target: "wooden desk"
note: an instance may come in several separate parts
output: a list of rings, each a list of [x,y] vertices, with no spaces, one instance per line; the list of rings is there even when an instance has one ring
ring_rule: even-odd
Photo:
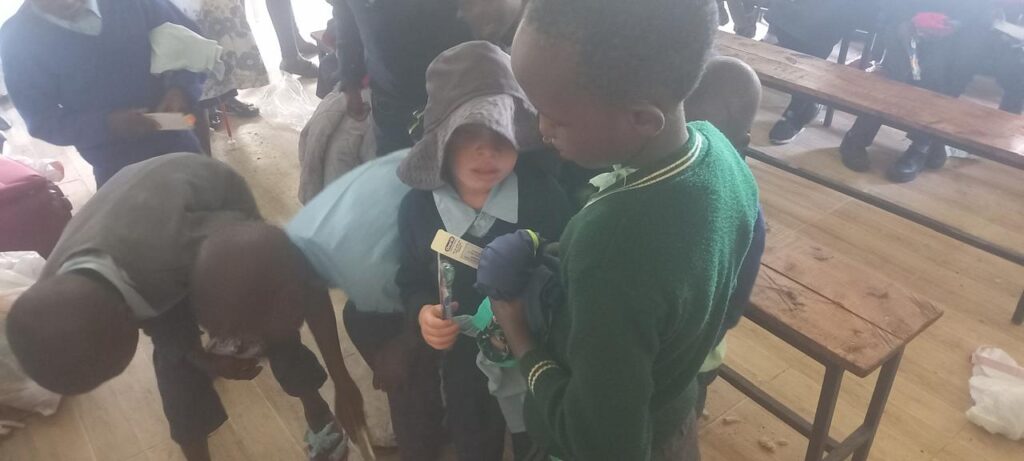
[[[942,311],[930,302],[859,266],[827,248],[809,244],[789,247],[783,254],[767,252],[745,317],[825,366],[825,374],[813,424],[726,365],[719,370],[725,380],[809,439],[805,461],[842,460],[852,455],[854,461],[865,461],[872,445],[906,345],[941,317]],[[844,373],[849,372],[863,378],[881,369],[862,425],[841,442],[829,435]]]
[[[952,146],[960,148],[982,157],[1024,170],[1024,117],[980,105],[969,101],[956,99],[845,66],[772,45],[719,31],[716,41],[719,54],[738,58],[755,69],[764,86],[790,93],[804,94],[857,115],[871,115],[883,119],[886,124],[902,130],[915,130],[942,139]]]
[[[1024,170],[1024,117],[929,91],[787,49],[719,31],[716,38],[716,49],[722,55],[740,59],[752,67],[764,86],[786,92],[807,95],[823,103],[857,115],[868,115],[880,118],[886,124],[899,129],[918,131],[942,140],[947,144],[1020,170]],[[895,214],[991,254],[1024,266],[1024,254],[979,237],[884,199],[877,197],[751,148],[747,148],[747,154],[751,157]],[[1024,324],[1024,294],[1022,294],[1011,320],[1016,324]]]

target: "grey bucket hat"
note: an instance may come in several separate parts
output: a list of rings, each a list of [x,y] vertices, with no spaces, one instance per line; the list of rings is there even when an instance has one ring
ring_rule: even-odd
[[[397,174],[401,181],[413,188],[427,190],[437,189],[445,185],[442,175],[445,147],[452,132],[460,126],[468,124],[482,124],[506,136],[520,152],[541,147],[541,138],[536,112],[512,74],[510,56],[495,45],[481,40],[461,44],[442,53],[428,67],[426,75],[428,100],[424,113],[424,136],[411,150],[399,167]]]

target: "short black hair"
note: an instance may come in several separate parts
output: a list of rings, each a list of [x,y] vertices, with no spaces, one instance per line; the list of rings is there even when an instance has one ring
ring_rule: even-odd
[[[678,104],[686,98],[698,83],[709,55],[718,23],[715,0],[531,0],[523,22],[550,39],[570,41],[578,49],[579,82],[594,95],[612,102],[622,102],[639,99],[654,103]]]

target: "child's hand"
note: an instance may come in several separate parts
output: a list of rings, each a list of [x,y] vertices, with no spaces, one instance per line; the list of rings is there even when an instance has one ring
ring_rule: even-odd
[[[478,291],[494,300],[510,300],[519,297],[525,289],[530,281],[531,271],[538,263],[537,252],[540,246],[540,239],[535,232],[524,230],[519,230],[514,233],[504,235],[497,238],[484,248],[477,271],[477,280],[474,286]]]
[[[456,341],[459,333],[459,328],[457,324],[450,319],[444,319],[443,314],[443,309],[441,305],[425,305],[421,310],[419,317],[419,323],[422,335],[427,344],[438,350],[446,350],[452,347]]]
[[[111,136],[117,139],[134,139],[144,137],[156,132],[160,128],[157,122],[145,116],[141,110],[133,109],[125,109],[112,112],[107,117],[108,130],[110,131]]]
[[[188,99],[183,91],[179,88],[169,88],[165,93],[160,103],[156,108],[156,112],[181,113],[188,113],[190,110]]]

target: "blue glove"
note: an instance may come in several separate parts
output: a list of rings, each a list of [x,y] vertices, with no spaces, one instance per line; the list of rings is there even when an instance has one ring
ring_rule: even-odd
[[[535,232],[527,230],[519,230],[514,233],[504,235],[497,238],[484,248],[477,271],[477,280],[474,286],[480,293],[493,299],[502,300],[512,300],[521,296],[530,281],[532,269],[538,265],[537,253],[541,246],[541,240]]]

